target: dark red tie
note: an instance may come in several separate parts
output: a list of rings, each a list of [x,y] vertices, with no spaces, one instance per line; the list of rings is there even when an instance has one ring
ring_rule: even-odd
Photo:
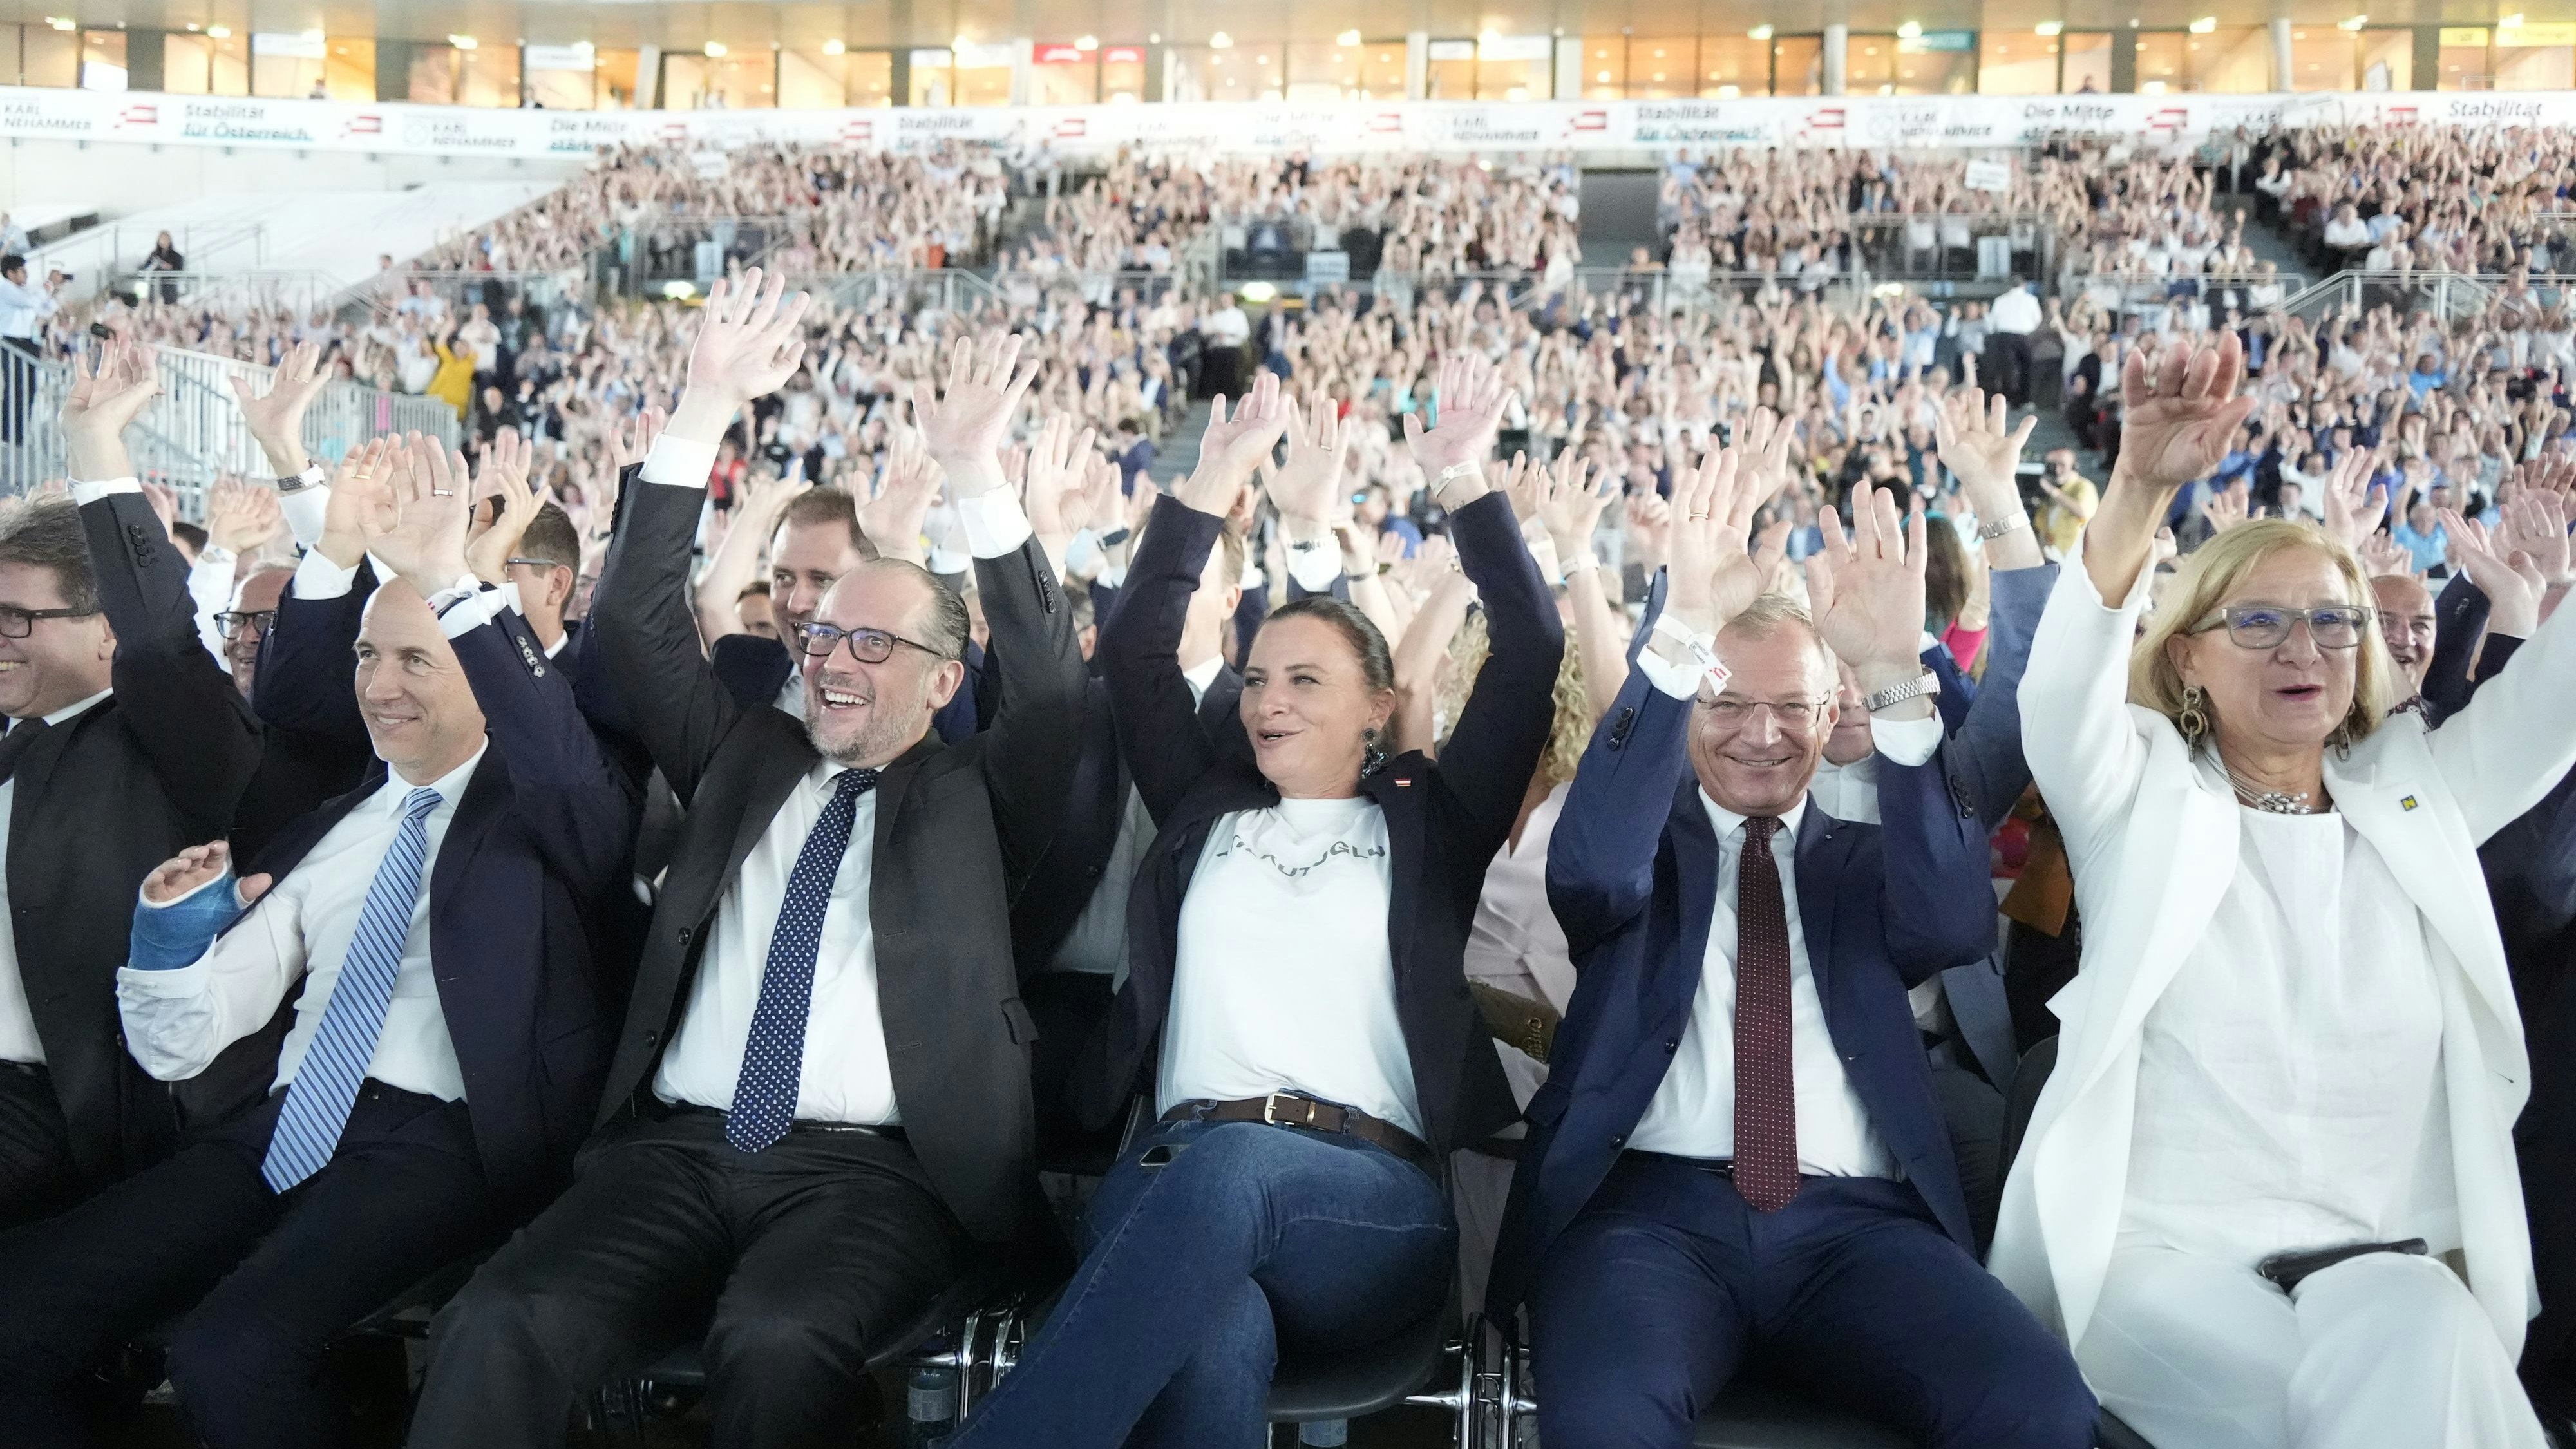
[[[1757,1211],[1777,1211],[1793,1200],[1799,1185],[1790,998],[1791,962],[1780,874],[1769,844],[1781,823],[1775,816],[1748,816],[1738,874],[1736,980],[1734,1029],[1735,1093],[1733,1180],[1740,1196]]]

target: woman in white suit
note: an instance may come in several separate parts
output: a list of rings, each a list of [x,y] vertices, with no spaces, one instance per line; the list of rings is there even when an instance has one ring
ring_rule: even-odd
[[[2045,611],[2022,685],[2025,751],[2069,851],[2086,932],[2079,977],[2050,1003],[2061,1020],[2060,1055],[2007,1184],[1991,1265],[2032,1310],[2063,1333],[2103,1403],[2163,1449],[2540,1449],[2543,1436],[2513,1372],[2535,1297],[2510,1130],[2527,1092],[2525,1045],[2475,847],[2538,800],[2576,759],[2576,614],[2562,610],[2470,706],[2437,731],[2392,707],[2392,676],[2361,569],[2344,546],[2286,521],[2240,524],[2192,555],[2134,653],[2128,643],[2147,597],[2153,536],[2176,491],[2210,472],[2246,420],[2241,347],[2226,333],[2215,347],[2173,347],[2154,376],[2133,355],[2122,381],[2127,410],[2114,478]],[[2314,1273],[2288,1293],[2256,1271],[2272,1255],[2425,1238],[2430,1255],[2370,1252]]]

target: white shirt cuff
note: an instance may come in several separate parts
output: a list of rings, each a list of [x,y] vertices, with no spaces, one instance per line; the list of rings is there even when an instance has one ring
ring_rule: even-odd
[[[1094,582],[1112,588],[1123,588],[1127,580],[1128,568],[1124,565],[1114,565],[1105,568]]]
[[[1309,593],[1318,594],[1329,592],[1332,585],[1344,572],[1338,545],[1328,541],[1317,546],[1306,548],[1289,547],[1285,550],[1287,558],[1287,570],[1292,580]]]
[[[1637,656],[1638,666],[1659,690],[1677,699],[1692,700],[1697,698],[1702,681],[1710,677],[1709,668],[1690,655],[1713,648],[1713,637],[1691,628],[1667,613],[1659,615],[1646,643]],[[1666,649],[1684,657],[1667,657]]]
[[[1920,766],[1932,759],[1943,737],[1942,721],[1937,713],[1922,718],[1893,720],[1872,716],[1870,723],[1873,744],[1877,752],[1893,763],[1908,766]]]
[[[495,619],[503,608],[516,606],[515,585],[485,590],[469,575],[430,599],[431,606],[438,615],[441,632],[447,639],[454,640]]]
[[[294,597],[307,600],[327,600],[345,596],[353,588],[357,567],[343,568],[315,550],[306,552],[297,569],[291,584]]]
[[[280,496],[280,509],[293,537],[301,548],[309,550],[317,543],[324,529],[331,489],[326,485],[313,485]]]
[[[74,482],[70,484],[70,494],[77,506],[85,506],[108,496],[142,492],[139,479],[131,476],[96,482]]]
[[[977,559],[1001,558],[1018,551],[1033,533],[1020,503],[1006,488],[957,500],[956,507],[960,525],[970,552]]]
[[[718,452],[717,444],[674,437],[665,432],[657,438],[642,467],[641,476],[645,481],[702,490],[707,487]]]

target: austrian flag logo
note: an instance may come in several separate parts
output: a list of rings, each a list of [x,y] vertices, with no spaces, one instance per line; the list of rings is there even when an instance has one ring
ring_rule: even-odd
[[[342,139],[365,136],[380,136],[384,133],[383,120],[379,113],[361,113],[347,118],[340,131]]]
[[[158,127],[157,104],[145,102],[128,104],[120,111],[116,124],[116,129],[137,128],[152,129]]]

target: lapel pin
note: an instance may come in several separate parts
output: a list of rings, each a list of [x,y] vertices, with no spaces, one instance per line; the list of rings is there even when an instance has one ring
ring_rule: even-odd
[[[2402,810],[2411,812],[2418,808],[2418,801],[2416,797],[2410,794],[2401,798],[2400,802]]]

